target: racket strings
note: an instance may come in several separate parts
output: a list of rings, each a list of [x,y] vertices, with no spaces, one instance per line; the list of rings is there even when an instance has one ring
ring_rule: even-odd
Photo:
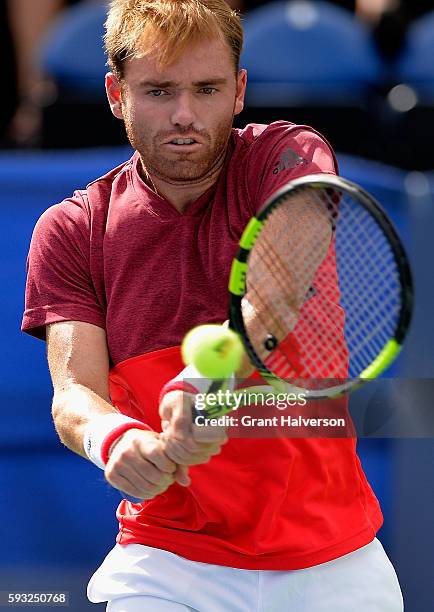
[[[269,243],[265,244],[263,240],[259,246],[259,255],[262,259],[270,271],[274,283],[278,290],[275,295],[286,304],[296,303],[297,299],[297,296],[292,295],[288,287],[288,279],[290,278],[291,272],[287,262],[283,258],[279,256],[278,250],[274,247],[273,243]],[[266,287],[270,285],[263,285],[262,290]],[[256,291],[259,297],[261,292]],[[255,291],[256,285],[252,285]]]
[[[387,293],[384,293],[381,297],[377,296],[371,284],[366,282],[366,276],[360,274],[358,270],[363,269],[361,262],[359,268],[350,268],[346,270],[342,268],[341,273],[349,274],[353,275],[354,280],[358,285],[360,293],[365,296],[365,303],[352,301],[352,314],[358,322],[358,326],[354,331],[360,334],[365,331],[369,324],[372,317],[366,314],[366,303],[369,303],[376,308],[371,309],[371,313],[375,313],[377,319],[381,319],[384,326],[384,320],[388,318],[389,307],[393,304],[395,297],[393,293],[388,292],[390,297],[386,299]],[[382,271],[377,271],[382,275]],[[349,332],[352,330],[349,327]]]
[[[294,299],[288,291],[284,282],[286,274],[289,270],[285,266],[283,260],[278,257],[274,258],[268,257],[268,253],[264,248],[264,240],[256,251],[272,274],[272,284],[261,284],[256,276],[252,282],[248,278],[248,286],[251,286],[251,291],[243,300],[243,315],[249,335],[255,337],[262,336],[262,343],[254,347],[260,359],[265,360],[270,351],[267,341],[270,337],[274,339],[283,339],[288,331],[295,323],[296,317],[292,311],[286,311],[282,317],[282,309],[269,309],[270,295],[264,294],[264,287],[273,292],[272,298],[282,301],[290,301]],[[275,250],[272,246],[268,252],[276,254]],[[288,314],[293,318],[290,322]]]
[[[374,218],[352,195],[340,190],[307,187],[291,193],[268,217],[249,258],[246,299],[255,314],[247,321],[246,329],[254,349],[270,370],[282,378],[320,379],[325,386],[327,378],[358,377],[379,353],[392,335],[400,309],[400,282],[397,265],[387,238]],[[267,333],[277,336],[278,347],[270,353],[263,348]]]
[[[287,316],[283,319],[279,316],[283,310],[271,309],[267,305],[273,300],[278,300],[282,302],[290,302],[294,299],[287,287],[287,279],[290,273],[287,263],[283,257],[279,256],[278,250],[267,238],[267,233],[264,233],[263,239],[256,246],[253,259],[257,262],[248,266],[253,276],[248,275],[247,286],[251,287],[251,291],[244,300],[244,317],[249,323],[249,333],[256,336],[259,332],[258,327],[258,321],[262,326],[262,335],[264,340],[262,346],[257,348],[261,359],[266,357],[269,351],[264,347],[268,334],[282,339],[291,323]],[[261,282],[262,275],[269,272],[269,282],[265,283]],[[256,322],[256,330],[252,329]],[[274,222],[271,227],[275,226]]]
[[[295,360],[291,351],[280,346],[267,361],[266,365],[277,375],[282,378],[302,378],[311,380],[317,378],[337,378],[341,379],[346,377],[346,368],[347,356],[346,351],[342,349],[334,335],[321,333],[321,343],[313,341],[310,334],[302,333],[298,327],[294,332],[292,340],[298,347]],[[318,327],[318,320],[313,318],[307,324],[313,323]],[[329,350],[324,351],[326,345]]]
[[[358,286],[360,295],[364,296],[363,301],[357,300],[347,291],[345,295],[347,311],[351,308],[351,319],[354,323],[347,326],[346,337],[352,348],[352,358],[356,371],[361,371],[366,364],[367,358],[366,351],[369,346],[373,357],[379,353],[391,334],[400,310],[400,286],[398,270],[388,241],[380,234],[375,222],[363,208],[352,205],[348,201],[342,211],[342,216],[347,215],[349,219],[342,223],[342,228],[346,230],[346,241],[343,233],[338,242],[342,254],[339,259],[340,269],[339,274],[341,279],[351,274],[353,278],[353,284]],[[364,228],[364,231],[351,232],[353,258],[344,256],[350,234],[347,229],[351,227]],[[378,291],[378,279],[382,279],[382,292]],[[370,253],[368,265],[364,253]],[[350,223],[350,213],[353,219]]]
[[[252,302],[257,305],[257,316],[269,334],[279,339],[283,339],[290,329],[294,327],[298,316],[298,312],[309,286],[309,278],[301,279],[301,273],[298,274],[298,283],[291,283],[291,262],[299,249],[296,243],[287,245],[285,230],[289,223],[293,224],[298,233],[300,223],[294,222],[292,212],[286,207],[280,206],[269,218],[267,224],[255,249],[254,261],[250,263],[247,284],[251,289]],[[273,308],[266,307],[273,301]]]
[[[268,220],[255,247],[255,261],[249,261],[249,273],[247,278],[248,294],[258,298],[257,302],[265,310],[266,318],[258,311],[258,316],[264,324],[271,319],[280,321],[278,340],[282,341],[295,326],[303,303],[310,299],[309,292],[315,274],[330,246],[331,236],[331,224],[329,214],[336,218],[335,206],[329,207],[331,211],[312,214],[312,210],[318,211],[320,206],[324,209],[324,199],[315,193],[309,195],[311,210],[307,209],[303,198],[299,199],[297,208],[298,216],[294,216],[294,201],[290,202],[290,206],[280,205]],[[282,378],[296,375],[295,362],[299,362],[301,358],[306,364],[310,362],[309,372],[318,372],[327,360],[328,354],[312,348],[309,354],[303,354],[303,346],[298,346],[295,337],[290,345],[280,342],[266,364]],[[308,244],[310,251],[306,251],[306,241],[302,239],[314,221],[318,227],[318,219],[325,230],[324,240]],[[257,342],[256,349],[262,360],[265,353]],[[334,336],[329,336],[328,344],[337,345]],[[269,324],[267,331],[276,335],[276,329],[271,329]],[[328,319],[323,326],[325,330],[330,323]],[[297,267],[294,263],[302,261],[303,265]],[[250,335],[255,331],[250,329]]]

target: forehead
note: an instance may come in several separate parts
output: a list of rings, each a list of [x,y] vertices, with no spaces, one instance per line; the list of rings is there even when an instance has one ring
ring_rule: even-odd
[[[140,58],[129,59],[125,64],[124,76],[126,81],[135,82],[146,80],[174,81],[184,84],[205,80],[210,77],[215,77],[229,78],[234,75],[234,66],[231,51],[227,43],[219,39],[201,41],[189,47],[181,54],[177,60],[168,66],[160,67],[158,63],[158,57],[154,54]]]

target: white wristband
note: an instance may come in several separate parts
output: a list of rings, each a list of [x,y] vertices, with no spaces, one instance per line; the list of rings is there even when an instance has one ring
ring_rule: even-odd
[[[86,428],[83,437],[83,447],[87,456],[95,465],[104,470],[105,466],[102,454],[103,446],[107,444],[107,441],[111,442],[111,446],[123,433],[129,429],[135,428],[151,430],[143,423],[120,413],[108,413],[91,419]],[[120,430],[117,436],[116,430]]]

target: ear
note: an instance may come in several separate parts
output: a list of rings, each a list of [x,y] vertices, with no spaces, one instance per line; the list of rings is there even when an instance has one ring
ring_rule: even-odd
[[[234,113],[235,115],[240,114],[244,107],[244,101],[247,82],[247,72],[245,69],[241,69],[238,74],[237,79],[237,89],[235,105]]]
[[[110,72],[105,75],[105,85],[107,96],[110,106],[112,112],[115,117],[122,120],[124,119],[123,115],[123,111],[122,94],[121,86],[117,78],[113,73]]]

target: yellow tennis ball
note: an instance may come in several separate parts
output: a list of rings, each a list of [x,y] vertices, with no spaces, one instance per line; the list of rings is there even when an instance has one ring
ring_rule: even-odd
[[[182,357],[186,365],[194,365],[201,375],[208,378],[219,379],[223,379],[229,376],[240,367],[243,353],[243,348],[242,343],[239,337],[234,331],[225,328],[220,325],[201,325],[191,330],[185,337],[182,344]]]

